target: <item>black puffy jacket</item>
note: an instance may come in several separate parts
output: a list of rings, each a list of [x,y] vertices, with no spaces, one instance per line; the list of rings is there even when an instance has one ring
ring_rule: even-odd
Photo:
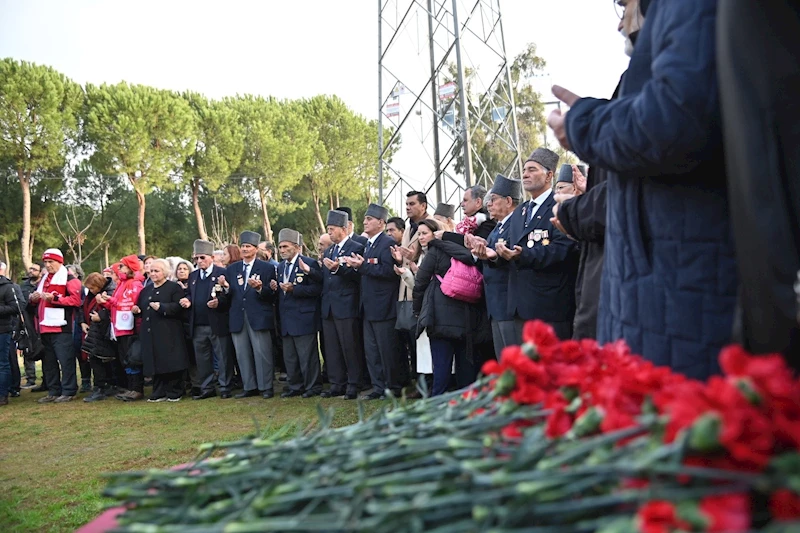
[[[16,291],[17,298],[21,307],[22,305],[22,295],[19,287],[5,276],[0,276],[0,334],[11,333],[16,325],[20,308],[14,298],[14,292]]]
[[[113,359],[116,355],[116,343],[109,338],[111,316],[109,310],[97,304],[94,297],[91,293],[86,296],[82,307],[82,311],[79,315],[79,322],[89,324],[89,329],[83,341],[81,350],[89,355],[103,359]],[[113,281],[109,280],[108,281],[101,292],[112,295],[115,287]],[[100,322],[94,322],[89,318],[92,311],[97,312],[100,318]]]

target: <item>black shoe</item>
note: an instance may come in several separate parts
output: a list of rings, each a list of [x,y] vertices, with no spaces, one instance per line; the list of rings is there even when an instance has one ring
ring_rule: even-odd
[[[202,395],[202,390],[198,387],[191,387],[191,396],[193,397]]]
[[[323,398],[333,398],[345,396],[345,393],[341,391],[337,391],[329,390],[328,391],[324,391],[319,395]]]
[[[289,390],[289,391],[284,392],[281,394],[281,398],[288,398],[293,397],[302,396],[305,394],[301,391],[293,391]]]
[[[235,395],[234,398],[239,399],[249,397],[257,396],[260,392],[256,389],[248,391],[242,391],[244,392]]]
[[[283,373],[279,373],[277,376],[276,380],[281,383],[287,383],[288,381],[288,379],[287,374]]]
[[[40,385],[35,387],[29,390],[33,393],[47,392],[48,390],[47,386],[43,384]]]
[[[194,400],[202,400],[218,396],[215,390],[210,390],[197,395],[193,395],[192,398]]]
[[[384,399],[384,395],[378,392],[374,391],[370,393],[361,397],[362,400],[371,400]]]
[[[346,393],[344,397],[345,400],[354,400],[358,398],[357,393],[353,392],[349,392],[351,393]]]
[[[87,393],[92,392],[92,390],[91,383],[87,381],[83,381],[80,388],[79,392],[82,393]]]
[[[219,396],[220,396],[221,399],[230,399],[232,396],[233,395],[229,392],[221,392]]]
[[[106,392],[103,388],[96,387],[91,395],[83,398],[83,401],[88,403],[105,400],[108,397]]]
[[[319,392],[315,391],[311,390],[313,391],[307,391],[302,394],[302,397],[308,399],[306,398],[311,398],[316,396],[320,394]]]
[[[263,399],[270,399],[274,397],[274,392],[272,391],[265,391],[261,394]]]

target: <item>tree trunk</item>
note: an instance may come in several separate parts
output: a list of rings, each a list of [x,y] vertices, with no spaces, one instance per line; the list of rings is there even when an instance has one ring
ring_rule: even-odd
[[[138,218],[137,231],[139,246],[138,254],[142,255],[146,254],[145,220],[146,202],[144,193],[139,190],[135,187],[138,204]]]
[[[204,240],[208,240],[208,236],[199,204],[199,177],[194,177],[192,181],[192,198],[194,211],[196,219],[199,237]]]
[[[334,208],[339,206],[339,204],[334,204],[333,193],[329,193],[329,200],[330,210],[333,210],[336,209]]]
[[[8,240],[4,238],[4,255],[7,265],[7,271],[6,276],[10,279],[12,278],[13,274],[9,253],[8,244]]]
[[[18,169],[18,175],[22,192],[23,202],[22,225],[21,248],[22,261],[26,271],[29,269],[32,263],[31,212],[30,179],[30,174]]]
[[[273,240],[271,226],[269,218],[267,206],[266,201],[266,196],[264,191],[259,182],[257,184],[258,188],[261,207],[262,213],[262,218],[263,228],[265,236],[264,239],[267,241],[272,242]]]
[[[321,230],[324,233],[326,230],[325,222],[321,216],[320,205],[320,198],[319,194],[315,188],[313,181],[309,178],[309,184],[311,192],[314,205],[315,214]]]
[[[109,243],[104,244],[104,268],[108,268],[109,266]]]
[[[336,194],[336,204],[337,206],[340,205],[340,198],[339,191],[337,191]]]

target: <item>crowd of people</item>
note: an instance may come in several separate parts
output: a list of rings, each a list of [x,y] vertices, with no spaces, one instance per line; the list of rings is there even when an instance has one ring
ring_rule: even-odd
[[[466,190],[462,201],[463,219],[455,223],[455,205],[439,204],[431,214],[426,194],[415,190],[406,195],[406,219],[391,216],[385,207],[370,203],[363,220],[363,233],[355,234],[351,210],[343,206],[327,213],[327,232],[320,237],[318,257],[304,255],[303,235],[290,228],[280,230],[276,247],[251,230],[241,233],[238,244],[216,250],[210,241],[195,240],[190,261],[178,257],[126,256],[103,271],[85,275],[79,266],[66,265],[59,249],[48,249],[28,271],[28,277],[19,288],[0,272],[0,315],[8,327],[0,335],[11,365],[10,386],[0,383],[0,398],[18,396],[21,389],[48,393],[37,399],[41,403],[64,403],[85,392],[84,402],[96,402],[112,397],[122,401],[178,401],[189,392],[194,400],[275,396],[275,381],[283,386],[280,397],[333,397],[379,399],[388,393],[413,397],[424,391],[436,395],[473,382],[483,361],[498,355],[506,345],[519,343],[525,319],[547,318],[564,338],[571,336],[577,254],[575,244],[554,228],[549,220],[558,155],[546,149],[537,149],[526,163],[522,181],[498,176],[490,192],[480,185]],[[24,375],[18,371],[16,340],[24,326],[39,348],[26,351]],[[582,176],[579,168],[566,165],[557,180],[559,193],[575,194],[573,176]],[[41,357],[42,381],[37,387],[35,362]],[[534,203],[521,203],[524,190],[534,196]],[[535,264],[539,276],[530,275]],[[146,398],[145,385],[153,386]]]
[[[633,351],[695,379],[720,372],[716,356],[724,345],[735,340],[756,353],[781,352],[796,369],[800,364],[798,224],[797,182],[789,178],[791,155],[776,138],[779,128],[788,139],[794,132],[783,117],[771,117],[775,127],[760,123],[759,101],[775,99],[791,55],[766,56],[756,66],[764,72],[764,89],[755,96],[733,66],[738,57],[761,49],[739,48],[738,13],[753,9],[754,4],[733,0],[718,7],[716,1],[617,0],[622,9],[619,26],[631,64],[611,99],[582,98],[558,86],[553,93],[570,107],[568,112],[554,111],[547,120],[560,144],[590,166],[560,165],[557,153],[538,147],[525,161],[521,180],[498,175],[489,191],[478,184],[465,190],[458,223],[455,206],[440,203],[431,211],[425,193],[412,190],[406,198],[406,219],[391,216],[383,205],[368,205],[361,234],[355,233],[351,209],[340,207],[327,213],[327,232],[319,236],[318,257],[304,255],[303,235],[287,227],[279,232],[277,249],[255,232],[243,231],[237,244],[218,251],[208,241],[195,241],[191,260],[127,256],[103,272],[83,276],[79,269],[66,267],[60,250],[47,249],[20,289],[0,272],[0,352],[11,356],[0,358],[0,405],[21,381],[12,332],[30,330],[24,341],[30,352],[40,345],[44,383],[32,390],[48,392],[38,402],[68,402],[79,392],[75,367],[79,366],[86,403],[114,396],[123,401],[143,400],[145,381],[153,381],[149,401],[179,401],[188,389],[195,399],[253,396],[273,398],[276,374],[284,383],[281,396],[379,398],[428,390],[433,396],[473,382],[482,363],[520,341],[525,322],[536,318],[551,325],[559,337],[609,342],[624,338]],[[758,141],[769,155],[771,195],[760,189],[753,150],[745,141],[766,127]],[[784,245],[771,250],[743,220],[751,220],[763,212]],[[773,20],[800,20],[800,12],[775,8],[753,15],[762,26]],[[35,369],[30,356],[25,363],[26,388],[35,386]],[[744,209],[732,218],[730,206],[765,205],[767,210]],[[719,87],[717,67],[730,83]]]

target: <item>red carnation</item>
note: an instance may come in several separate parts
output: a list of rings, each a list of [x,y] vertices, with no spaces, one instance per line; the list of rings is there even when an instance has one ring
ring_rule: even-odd
[[[795,520],[800,519],[800,495],[788,489],[781,489],[774,492],[770,499],[770,510],[773,517],[778,520],[783,521]]]
[[[548,438],[554,439],[562,436],[570,430],[572,426],[573,420],[570,414],[566,412],[564,408],[556,408],[549,416],[547,420],[545,433]]]
[[[745,494],[728,494],[724,495],[706,497],[700,502],[699,507],[709,520],[710,524],[707,528],[707,532],[714,533],[721,532],[728,533],[747,532],[751,526],[750,498]]]
[[[638,510],[637,517],[640,533],[670,533],[674,530],[679,528],[689,530],[692,526],[678,519],[676,509],[673,503],[666,501],[660,501],[656,500],[645,504]]]
[[[552,326],[539,320],[533,320],[526,323],[523,329],[522,337],[524,342],[534,344],[540,353],[557,345],[559,341]]]

